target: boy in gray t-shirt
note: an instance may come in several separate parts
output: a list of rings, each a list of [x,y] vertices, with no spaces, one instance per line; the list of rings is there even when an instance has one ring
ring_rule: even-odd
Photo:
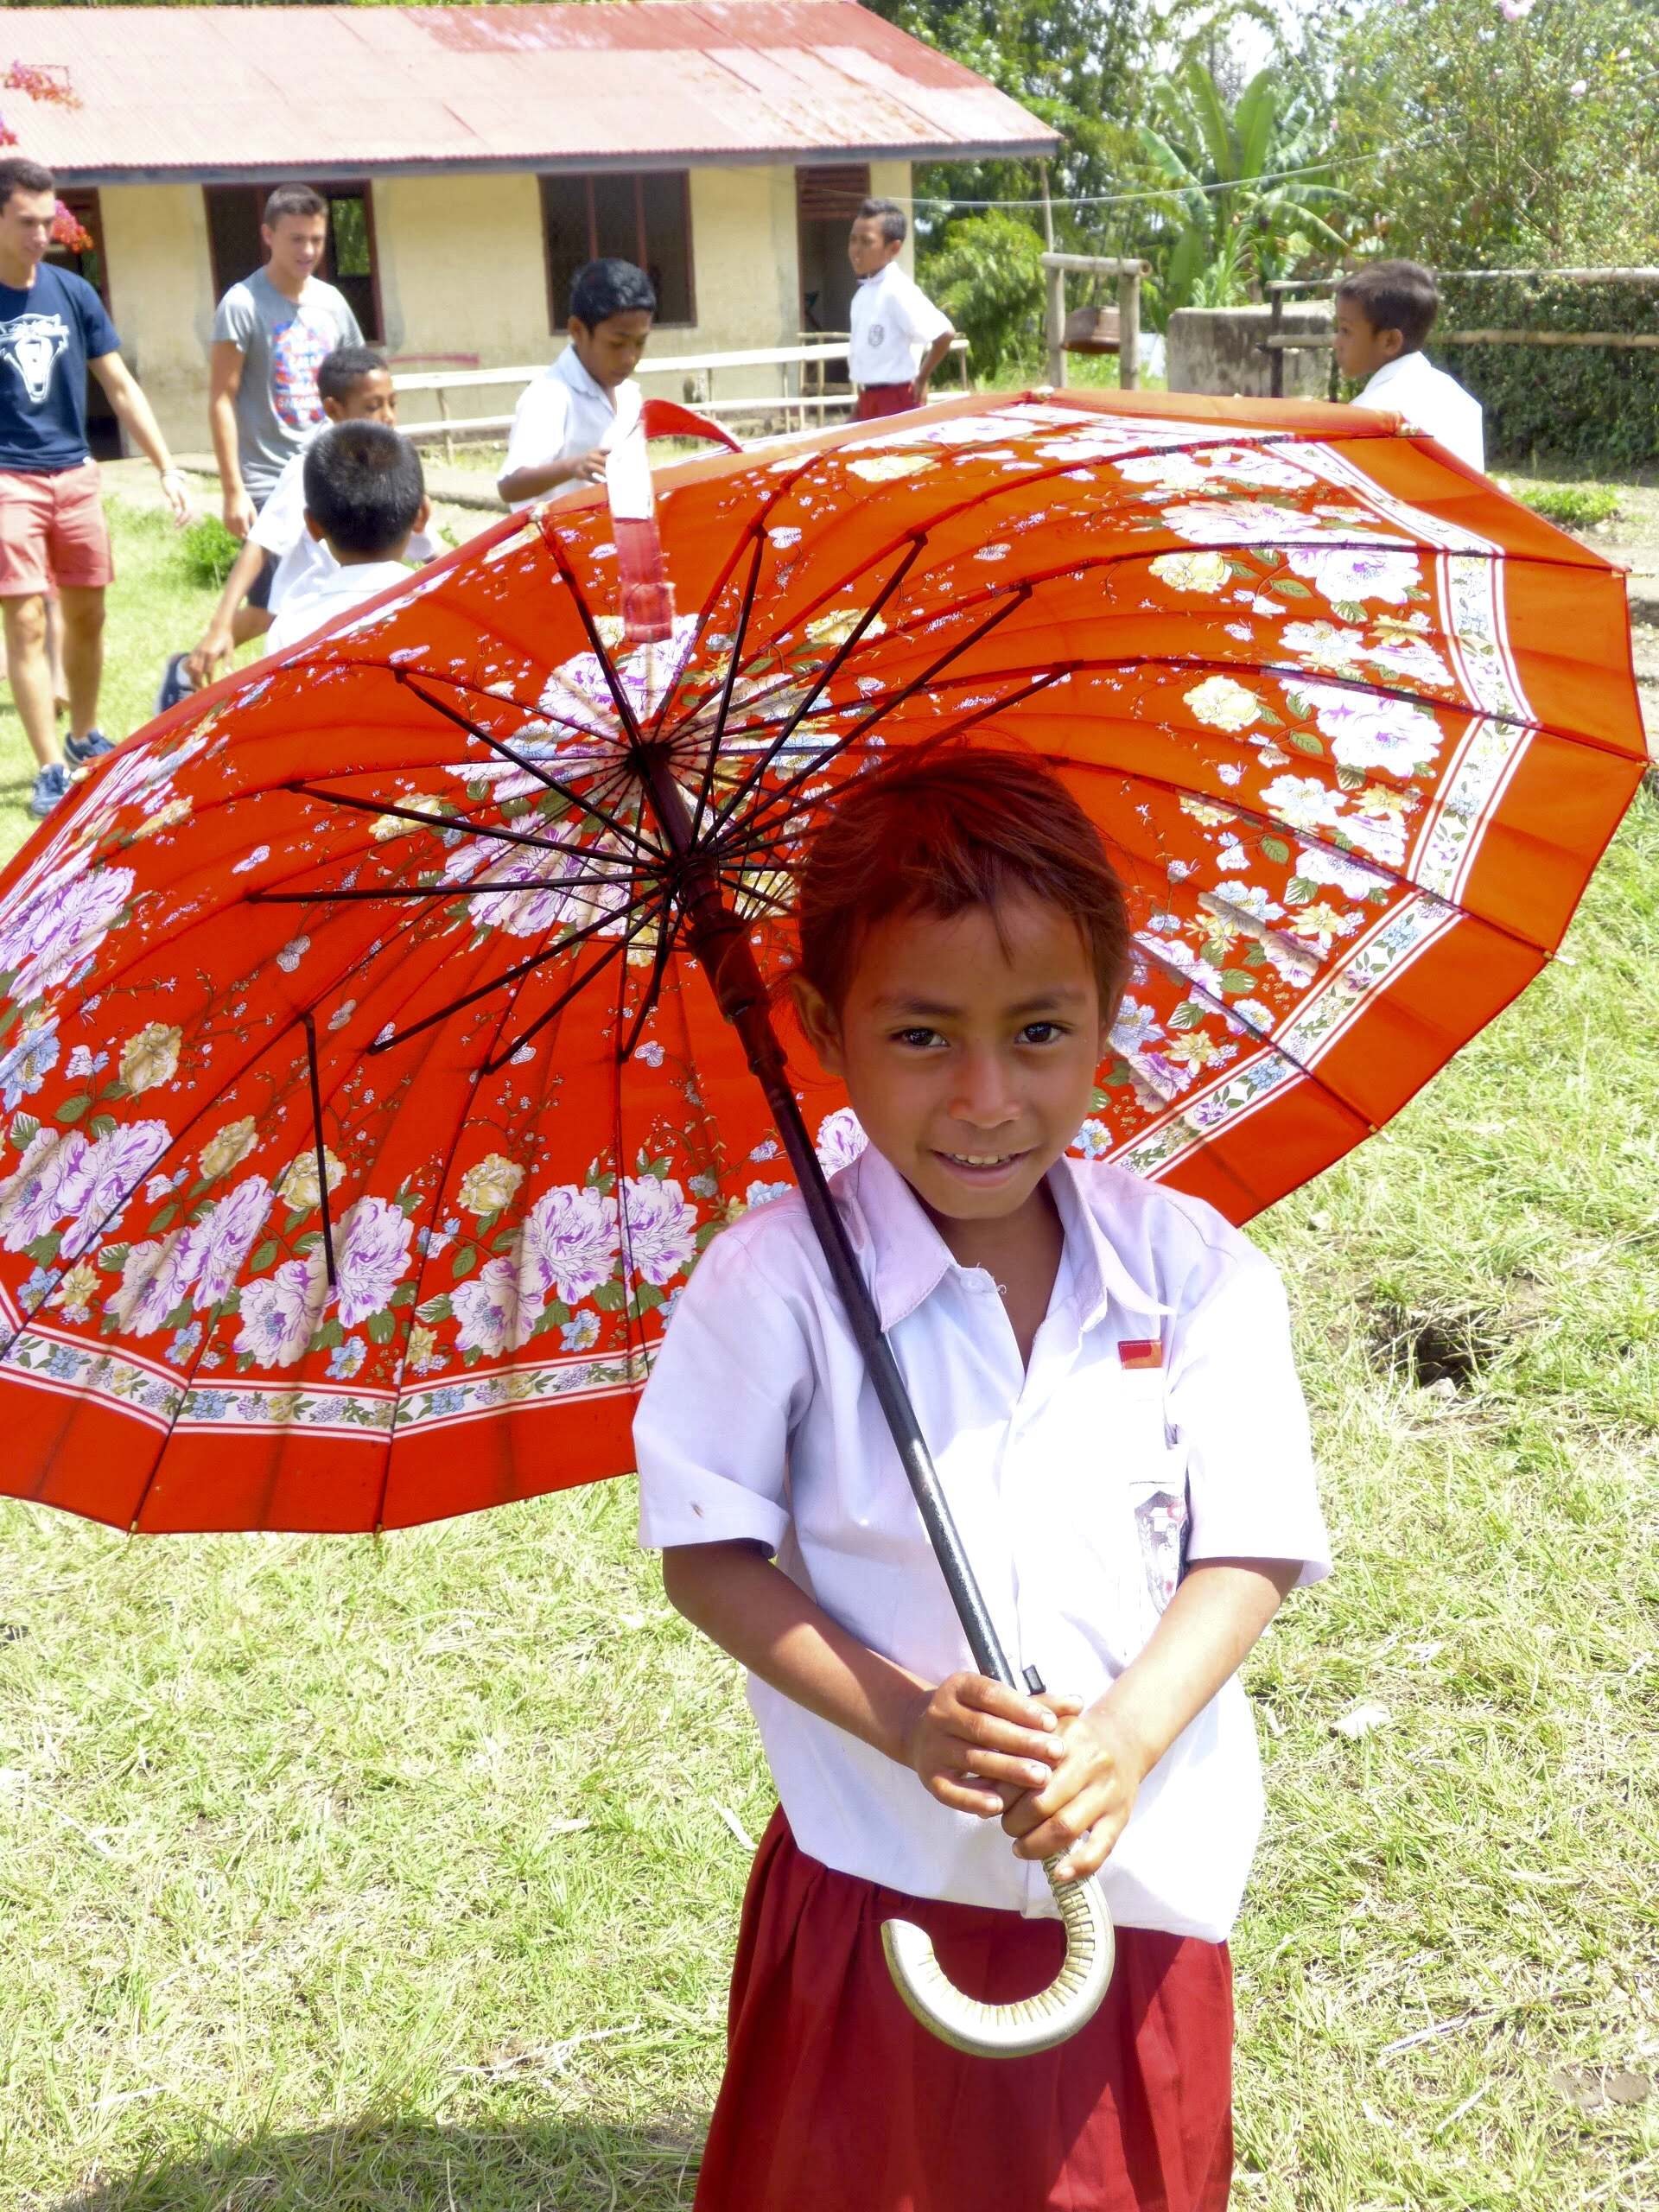
[[[234,536],[244,538],[283,469],[323,416],[316,386],[317,366],[335,346],[364,342],[353,310],[340,292],[313,274],[327,245],[327,201],[308,186],[280,186],[267,200],[262,233],[270,257],[266,266],[229,289],[218,305],[213,332],[210,420],[224,498],[224,520]]]

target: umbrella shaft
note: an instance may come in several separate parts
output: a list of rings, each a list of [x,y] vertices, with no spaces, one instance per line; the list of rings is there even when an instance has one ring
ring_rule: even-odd
[[[767,994],[742,922],[721,895],[714,866],[700,867],[693,854],[691,816],[664,755],[653,752],[643,768],[646,791],[669,850],[685,865],[679,888],[690,947],[704,967],[721,1013],[736,1032],[766,1098],[874,1384],[880,1406],[978,1671],[1012,1688],[1017,1687],[944,1494],[911,1397],[832,1196],[789,1080],[785,1058],[770,1017]]]

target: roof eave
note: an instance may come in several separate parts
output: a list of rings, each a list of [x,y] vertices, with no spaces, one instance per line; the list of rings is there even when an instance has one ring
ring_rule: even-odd
[[[398,161],[312,162],[296,154],[277,165],[181,164],[175,167],[153,162],[137,167],[54,164],[59,183],[78,188],[164,183],[264,183],[278,174],[303,173],[308,181],[322,182],[435,175],[675,170],[701,168],[842,166],[849,161],[900,160],[949,164],[992,159],[1052,157],[1062,143],[1057,134],[1036,138],[976,141],[963,144],[912,143],[857,144],[808,150],[791,148],[637,152],[536,156],[519,154],[492,158],[414,158]]]

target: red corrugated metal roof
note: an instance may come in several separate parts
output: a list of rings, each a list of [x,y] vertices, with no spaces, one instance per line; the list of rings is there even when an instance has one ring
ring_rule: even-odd
[[[72,181],[368,173],[402,169],[820,159],[880,154],[934,157],[1051,151],[1055,137],[1037,118],[972,72],[845,0],[578,0],[573,4],[454,8],[350,7],[31,8],[6,10],[5,58],[65,67],[81,104],[74,109],[9,97],[6,114],[26,150]]]

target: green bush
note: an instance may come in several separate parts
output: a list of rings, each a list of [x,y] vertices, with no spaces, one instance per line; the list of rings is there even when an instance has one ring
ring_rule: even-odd
[[[1519,491],[1518,496],[1524,505],[1563,529],[1585,531],[1617,515],[1619,506],[1618,493],[1611,487],[1599,483],[1532,484]]]
[[[1535,454],[1586,463],[1612,475],[1659,461],[1659,349],[1449,345],[1436,334],[1429,340],[1429,352],[1479,398],[1486,412],[1489,465],[1523,465]],[[1529,278],[1470,282],[1450,275],[1442,277],[1440,329],[1501,328],[1643,334],[1659,329],[1659,287],[1607,282],[1570,283]]]
[[[1030,226],[998,210],[951,223],[918,270],[922,285],[969,340],[970,366],[977,380],[995,382],[1005,371],[1034,372],[1043,354],[1043,292],[1040,239]]]
[[[203,587],[222,588],[241,549],[239,543],[217,517],[208,516],[197,520],[184,531],[179,543],[184,566],[191,584]]]

